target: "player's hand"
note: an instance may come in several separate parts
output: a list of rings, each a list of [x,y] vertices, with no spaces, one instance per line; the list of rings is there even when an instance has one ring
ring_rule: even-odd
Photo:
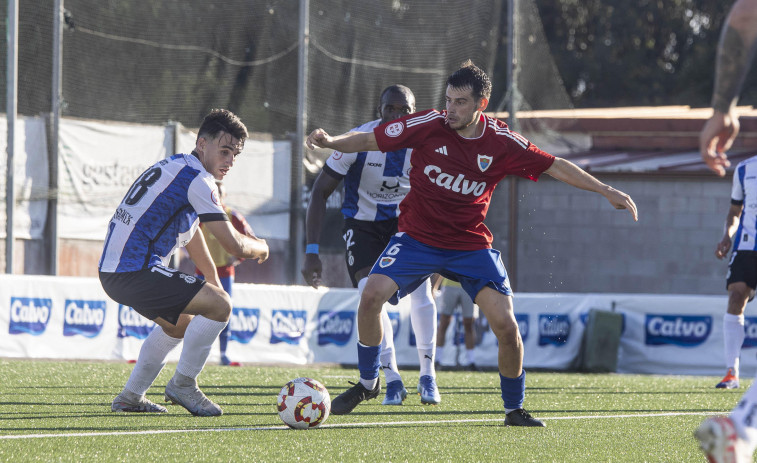
[[[328,144],[332,141],[332,137],[323,129],[320,128],[315,130],[309,135],[307,139],[306,144],[309,149],[313,149],[316,147],[326,148]]]
[[[306,283],[314,288],[318,288],[322,283],[321,276],[322,278],[322,263],[318,254],[305,254],[305,257],[301,271]]]
[[[726,257],[731,247],[732,242],[730,236],[724,236],[722,240],[718,243],[715,251],[715,255],[718,259],[722,259]]]
[[[604,195],[609,202],[617,209],[627,209],[632,215],[634,221],[638,221],[638,213],[636,205],[630,196],[623,192],[610,187],[604,192]]]
[[[706,122],[699,135],[699,142],[700,152],[703,160],[708,166],[712,170],[718,175],[722,177],[725,175],[725,169],[731,165],[725,153],[730,149],[735,139],[739,132],[739,125],[738,118],[733,112],[725,113],[718,111],[714,111],[712,117]]]
[[[260,250],[258,255],[253,258],[257,260],[258,264],[262,264],[264,262],[269,258],[269,254],[270,250],[265,239],[256,238],[260,246]]]

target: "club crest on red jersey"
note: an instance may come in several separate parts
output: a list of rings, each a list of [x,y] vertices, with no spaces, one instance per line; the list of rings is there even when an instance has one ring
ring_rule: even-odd
[[[380,268],[385,268],[391,265],[395,262],[396,259],[392,257],[385,256],[380,259],[379,264]]]
[[[483,154],[478,154],[478,156],[477,160],[479,169],[483,172],[487,170],[490,166],[492,162],[493,158],[492,156],[482,155]]]
[[[400,135],[403,131],[404,129],[402,122],[395,122],[393,123],[388,125],[385,129],[385,134],[389,137],[396,137]]]

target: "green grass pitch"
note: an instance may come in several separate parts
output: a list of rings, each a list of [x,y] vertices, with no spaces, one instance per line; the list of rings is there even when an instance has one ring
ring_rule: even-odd
[[[68,362],[0,359],[0,461],[185,462],[189,461],[320,462],[485,462],[489,461],[550,462],[704,462],[692,433],[705,416],[729,412],[750,382],[738,390],[714,390],[718,377],[700,377],[528,372],[525,409],[545,421],[547,428],[505,428],[498,374],[450,371],[438,372],[442,404],[424,407],[415,393],[418,370],[401,370],[410,394],[402,407],[381,406],[380,398],[361,405],[350,415],[329,417],[321,428],[303,431],[290,430],[277,418],[276,394],[292,377],[307,376],[320,380],[335,397],[357,378],[357,369],[315,365],[296,367],[248,366],[237,368],[208,365],[200,377],[200,387],[223,408],[223,417],[195,418],[179,406],[169,406],[169,413],[157,415],[111,413],[110,402],[124,384],[133,365],[122,363]],[[149,399],[163,404],[163,389],[176,365],[168,364],[148,393]]]

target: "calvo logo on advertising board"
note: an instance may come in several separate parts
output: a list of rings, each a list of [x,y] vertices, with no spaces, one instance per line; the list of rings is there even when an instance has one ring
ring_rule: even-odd
[[[79,335],[90,338],[93,338],[99,335],[103,327],[106,313],[106,300],[66,300],[65,305],[63,333],[64,336],[72,336]]]
[[[539,340],[538,345],[542,346],[547,345],[562,346],[568,341],[571,329],[571,323],[568,314],[540,314],[538,322],[539,336]]]
[[[318,345],[322,345],[333,344],[343,346],[347,344],[352,336],[353,330],[355,323],[355,311],[318,311]]]
[[[670,314],[646,314],[645,321],[645,341],[646,345],[675,345],[683,347],[693,347],[701,344],[708,338],[712,328],[713,320],[711,316],[690,316]]]
[[[242,344],[248,344],[256,334],[259,326],[260,316],[260,308],[237,308],[233,308],[229,323],[229,339],[233,340]]]
[[[46,330],[52,310],[52,299],[46,298],[11,297],[10,304],[9,334],[23,334],[40,335]]]
[[[132,337],[138,339],[146,339],[149,334],[156,325],[155,322],[144,317],[138,313],[131,307],[125,305],[119,304],[118,315],[118,328],[117,337],[120,338]]]
[[[288,310],[278,309],[272,311],[271,328],[271,335],[270,344],[285,343],[294,345],[298,345],[305,331],[307,315],[306,310]]]

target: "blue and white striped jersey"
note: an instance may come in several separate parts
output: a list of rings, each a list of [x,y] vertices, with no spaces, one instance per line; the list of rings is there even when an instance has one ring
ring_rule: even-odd
[[[396,218],[399,214],[399,204],[409,191],[409,178],[411,149],[402,149],[391,152],[374,151],[354,153],[342,153],[336,150],[326,161],[325,169],[331,174],[344,179],[344,199],[341,211],[345,217],[368,221],[378,221]],[[375,120],[353,129],[353,131],[370,132],[380,124],[381,120]]]
[[[229,220],[218,198],[218,193],[213,176],[207,172],[198,158],[193,155],[178,154],[162,160],[146,170],[132,185],[110,221],[99,266],[100,272],[125,272],[136,271],[160,264],[167,265],[169,257],[175,249],[188,243],[198,228],[199,222]]]
[[[757,250],[757,156],[746,159],[739,163],[734,171],[731,198],[732,204],[742,204],[743,208],[738,228],[735,234],[733,248],[734,251],[743,250]]]

